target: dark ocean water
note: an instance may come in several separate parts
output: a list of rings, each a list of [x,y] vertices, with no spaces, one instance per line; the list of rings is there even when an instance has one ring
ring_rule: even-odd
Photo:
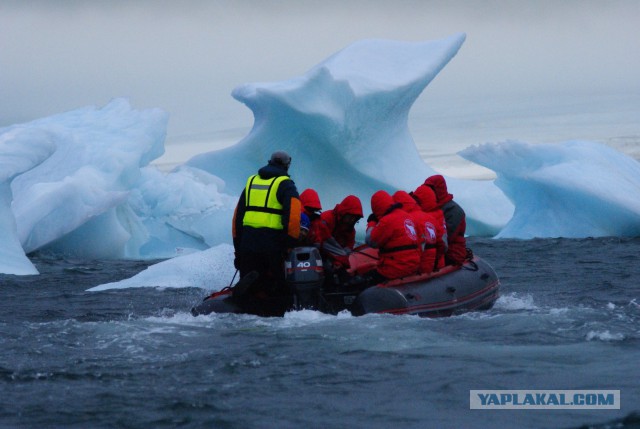
[[[239,315],[215,315],[193,318],[188,309],[205,295],[204,289],[130,289],[85,293],[87,288],[129,277],[148,266],[141,262],[34,259],[41,276],[0,276],[0,428],[26,428],[174,428],[452,428],[517,427],[521,428],[640,427],[640,239],[522,240],[470,239],[474,251],[492,264],[502,280],[502,295],[493,310],[443,319],[372,315],[356,318],[346,315],[330,316],[308,311],[287,314],[286,318],[268,319]],[[469,410],[469,389],[612,389],[621,391],[621,410]]]

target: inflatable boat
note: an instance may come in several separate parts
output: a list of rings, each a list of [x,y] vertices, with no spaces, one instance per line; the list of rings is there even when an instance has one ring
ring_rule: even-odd
[[[331,314],[336,314],[346,310],[357,316],[372,313],[407,314],[429,317],[443,317],[473,311],[490,309],[498,298],[500,284],[497,274],[487,262],[476,256],[468,260],[461,266],[448,266],[429,274],[418,274],[373,285],[368,284],[362,275],[376,266],[378,250],[362,245],[349,254],[350,270],[333,270],[330,264],[325,265],[318,249],[314,247],[300,247],[292,249],[285,263],[287,290],[292,292],[286,296],[267,296],[263,294],[250,295],[251,285],[257,280],[258,274],[253,272],[240,279],[236,285],[211,294],[190,310],[194,316],[213,313],[247,313],[265,316],[281,316],[288,310],[311,309]]]

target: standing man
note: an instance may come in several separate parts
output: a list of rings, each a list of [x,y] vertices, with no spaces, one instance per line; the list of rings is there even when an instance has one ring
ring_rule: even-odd
[[[276,297],[291,296],[285,285],[284,262],[287,249],[295,246],[299,236],[300,228],[301,205],[295,184],[287,174],[292,159],[285,151],[277,151],[272,154],[267,165],[259,169],[258,173],[249,177],[236,207],[233,220],[232,231],[235,254],[234,266],[240,271],[241,279],[253,271],[258,272],[258,279],[237,297],[240,302],[245,303],[257,296]]]

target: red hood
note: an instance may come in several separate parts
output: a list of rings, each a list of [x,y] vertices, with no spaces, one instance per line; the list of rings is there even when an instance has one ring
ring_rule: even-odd
[[[438,205],[441,206],[446,203],[453,199],[453,195],[448,192],[447,187],[446,181],[442,175],[433,175],[425,180],[424,185],[431,187],[435,193]]]
[[[359,198],[353,195],[349,195],[340,203],[335,207],[334,211],[338,216],[342,216],[346,214],[350,214],[358,216],[363,218],[363,211],[361,202]]]
[[[385,190],[380,190],[373,194],[371,198],[371,206],[373,214],[379,219],[383,217],[390,209],[395,203],[392,197]]]
[[[308,188],[301,193],[299,198],[301,202],[303,207],[309,208],[313,211],[321,210],[322,208],[320,200],[318,194],[314,189]]]
[[[417,199],[421,209],[427,212],[438,208],[436,196],[432,188],[426,185],[420,185],[413,193],[415,198]]]
[[[412,212],[420,209],[415,199],[411,195],[404,191],[400,190],[393,194],[392,198],[393,198],[394,202],[402,204],[402,209],[407,212]]]

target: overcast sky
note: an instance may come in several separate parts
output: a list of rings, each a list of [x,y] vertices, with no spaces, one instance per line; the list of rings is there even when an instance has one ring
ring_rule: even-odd
[[[443,38],[457,32],[465,32],[468,38],[458,54],[429,87],[419,102],[449,98],[535,93],[609,93],[640,92],[640,1],[540,0],[522,1],[422,0],[410,1],[290,0],[126,1],[0,0],[0,126],[23,122],[89,105],[102,106],[115,97],[128,97],[135,108],[160,107],[170,113],[169,137],[206,133],[226,123],[230,127],[251,125],[251,112],[229,95],[235,86],[248,82],[285,80],[301,74],[336,51],[359,39],[374,38],[418,41]]]

